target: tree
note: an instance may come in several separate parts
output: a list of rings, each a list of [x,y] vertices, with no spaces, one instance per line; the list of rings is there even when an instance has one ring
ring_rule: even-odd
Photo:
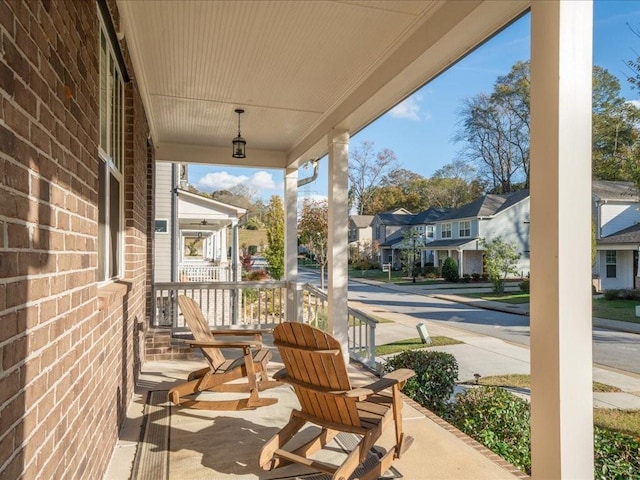
[[[464,142],[463,155],[468,161],[478,166],[478,171],[494,193],[507,193],[513,191],[516,183],[523,183],[528,187],[529,163],[529,62],[517,62],[506,76],[497,77],[493,91],[490,95],[481,93],[465,101],[461,114],[461,127],[454,138],[458,142]]]
[[[433,176],[429,179],[426,189],[426,195],[428,199],[429,206],[444,208],[455,208],[468,203],[479,197],[484,190],[484,184],[477,178],[475,168],[470,164],[461,160],[456,160],[451,163],[445,165],[436,171]]]
[[[620,84],[617,78],[601,67],[594,66],[593,77],[593,136],[592,140],[593,150],[593,177],[602,180],[618,180],[637,181],[638,164],[636,160],[638,156],[637,148],[638,136],[637,123],[640,111],[632,104],[624,100],[621,96]]]
[[[395,154],[389,149],[385,148],[377,152],[374,151],[374,142],[370,141],[362,141],[359,146],[354,147],[350,153],[348,173],[350,185],[350,199],[353,205],[355,205],[358,214],[362,215],[367,209],[367,205],[373,195],[374,187],[378,186],[382,180],[385,174],[393,168],[397,161]]]
[[[402,261],[404,262],[407,268],[407,275],[412,277],[414,284],[416,277],[416,264],[419,260],[419,252],[421,252],[425,245],[424,239],[421,234],[417,229],[411,228],[402,232],[403,239],[399,246],[401,250]]]
[[[303,203],[302,209],[298,223],[298,228],[300,243],[306,247],[309,252],[313,254],[320,268],[321,288],[324,288],[324,273],[328,258],[328,205],[326,201],[313,201],[306,198]]]
[[[504,293],[504,281],[509,274],[517,275],[518,271],[516,266],[521,255],[516,251],[516,247],[512,244],[502,241],[499,236],[489,243],[484,238],[480,241],[484,251],[484,258],[485,270],[488,275],[489,279],[493,284],[495,293]]]
[[[463,144],[462,154],[469,163],[476,166],[482,180],[486,182],[490,193],[505,193],[527,187],[529,180],[530,92],[529,62],[516,62],[508,74],[497,78],[491,94],[481,93],[466,101],[461,111],[460,128],[454,139]],[[594,65],[593,74],[593,130],[592,141],[593,163],[593,177],[597,179],[640,181],[640,154],[638,146],[638,131],[636,127],[640,113],[636,107],[622,99],[618,80],[605,69]]]
[[[270,201],[266,221],[266,233],[268,246],[265,250],[264,255],[269,263],[268,272],[273,279],[280,280],[284,275],[284,210],[281,198],[275,194]]]

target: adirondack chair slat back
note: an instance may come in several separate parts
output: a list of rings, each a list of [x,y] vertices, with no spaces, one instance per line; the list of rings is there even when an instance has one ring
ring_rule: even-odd
[[[273,332],[274,341],[280,352],[288,377],[295,381],[293,386],[301,406],[302,411],[321,419],[343,425],[361,426],[355,400],[329,391],[342,392],[352,390],[340,344],[335,338],[320,330],[302,323],[284,322],[276,327]]]
[[[191,298],[184,295],[178,295],[178,302],[180,309],[196,341],[201,342],[207,342],[216,340],[210,329],[199,305]],[[222,353],[218,348],[203,348],[202,351],[210,365],[215,370],[226,360]]]

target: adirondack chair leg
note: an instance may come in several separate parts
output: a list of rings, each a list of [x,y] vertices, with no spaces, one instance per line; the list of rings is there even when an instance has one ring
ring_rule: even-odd
[[[361,451],[363,447],[361,440],[357,447],[352,450],[347,456],[346,458],[333,475],[332,480],[345,480],[349,479],[360,463]],[[364,452],[366,457],[366,452]]]
[[[305,424],[306,420],[300,418],[295,415],[295,410],[291,414],[289,422],[275,435],[269,440],[263,446],[259,460],[260,467],[265,470],[272,470],[282,465],[282,459],[281,459],[275,457],[275,452],[283,447]]]
[[[400,396],[400,389],[398,385],[397,385],[392,388],[393,402],[392,411],[393,409],[393,418],[395,427],[396,447],[395,451],[394,458],[399,458],[403,452],[401,447],[403,442],[402,419],[402,407],[403,403]]]

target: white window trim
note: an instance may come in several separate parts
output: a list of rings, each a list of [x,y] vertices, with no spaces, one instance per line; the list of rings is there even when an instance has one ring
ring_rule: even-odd
[[[111,248],[110,221],[110,207],[105,213],[105,224],[107,228],[104,239],[103,266],[104,278],[98,278],[98,284],[105,284],[124,277],[125,261],[124,248],[124,177],[113,158],[112,131],[113,124],[111,108],[112,89],[108,83],[107,87],[107,99],[106,122],[107,126],[106,139],[109,152],[104,149],[101,141],[102,127],[100,123],[100,111],[99,116],[98,146],[99,168],[106,168],[105,184],[97,187],[104,189],[106,195],[105,204],[110,206],[111,195],[110,182],[110,175],[113,175],[119,184],[118,200],[119,214],[118,231],[116,240],[118,244],[117,257],[118,273],[109,277],[107,273],[110,268],[110,257],[109,252]],[[121,86],[120,101],[120,114],[122,118],[120,124],[120,168],[124,169],[125,100],[125,93],[123,77],[106,27],[105,20],[97,6],[97,15],[99,20],[98,53],[100,58],[101,47],[100,43],[102,35],[105,37],[107,50],[107,67],[109,71],[112,63],[118,75]],[[104,72],[101,71],[101,63],[99,58],[98,70],[99,74],[99,83]],[[107,73],[107,80],[111,79]],[[100,93],[98,101],[100,107]],[[100,189],[97,196],[100,197]]]
[[[471,237],[471,221],[460,221],[459,224],[459,237],[462,238],[467,238]],[[464,225],[468,225],[468,228],[465,228],[464,230],[468,230],[468,234],[463,234],[463,224]]]

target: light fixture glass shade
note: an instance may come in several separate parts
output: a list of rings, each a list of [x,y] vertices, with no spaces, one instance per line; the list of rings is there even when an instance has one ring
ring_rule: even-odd
[[[233,158],[246,158],[245,154],[245,150],[246,142],[243,137],[239,135],[232,140],[233,148],[233,155],[232,153]]]

